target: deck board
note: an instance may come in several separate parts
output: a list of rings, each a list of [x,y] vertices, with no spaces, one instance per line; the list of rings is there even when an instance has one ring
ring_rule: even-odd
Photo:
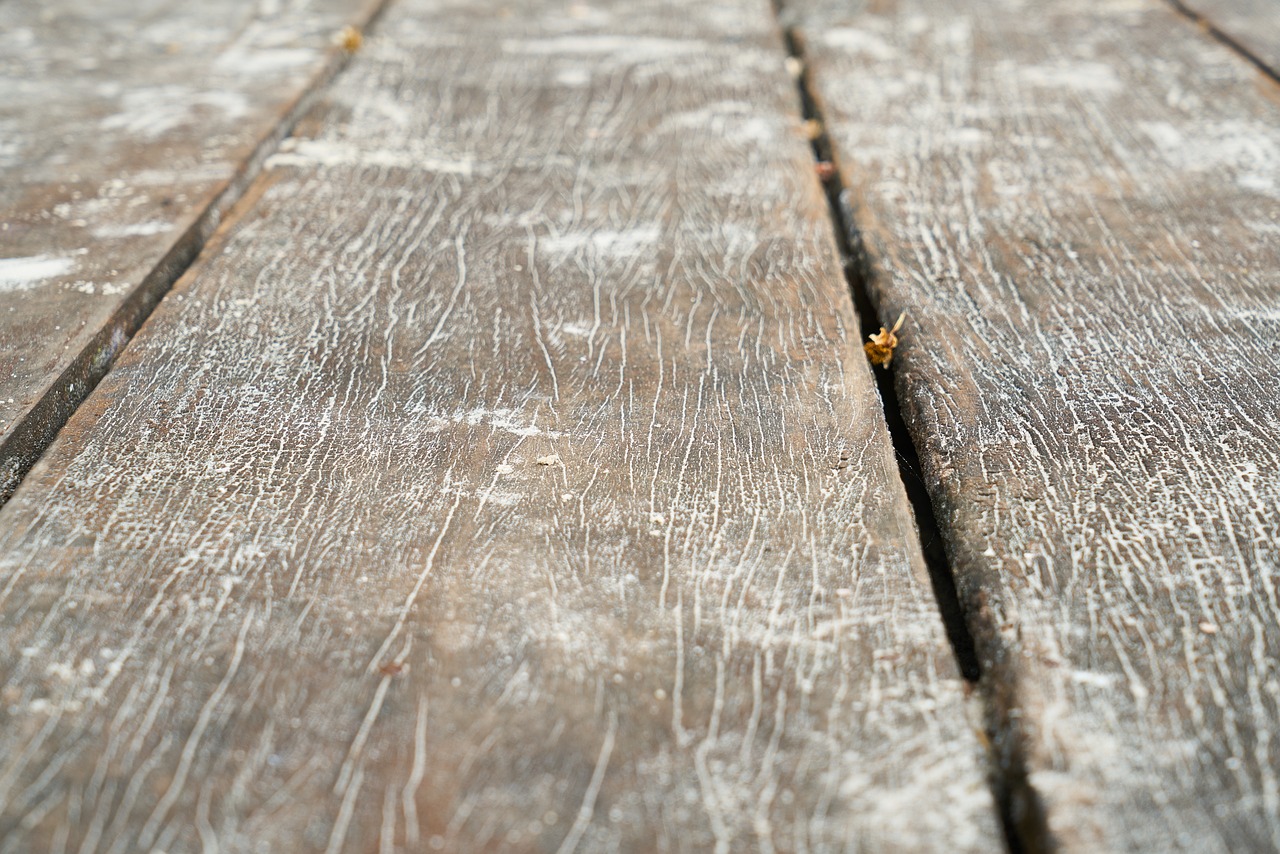
[[[363,25],[377,5],[371,0],[311,0],[295,3],[158,0],[54,0],[38,3],[0,3],[0,308],[0,502],[6,497],[177,275],[187,265],[256,169],[255,158],[269,150],[292,118],[303,111],[306,94],[341,64],[342,51],[333,38],[344,25]]]
[[[1162,3],[887,0],[875,4],[792,0],[788,14],[798,28],[871,266],[869,288],[885,322],[907,312],[895,379],[983,661],[1012,786],[1024,766],[1062,850],[1242,851],[1280,849],[1280,682],[1275,665],[1280,649],[1280,426],[1274,397],[1280,385],[1280,185],[1280,91],[1245,60],[1197,30]],[[1035,834],[1034,801],[1019,798],[1016,819]]]
[[[1269,0],[1177,0],[1178,5],[1186,9],[1248,52],[1251,56],[1269,70],[1272,76],[1280,77],[1280,4]]]
[[[589,8],[533,1],[507,16],[500,3],[402,0],[278,155],[0,514],[0,645],[20,653],[0,658],[0,851],[191,849],[322,851],[996,851],[1000,844],[978,739],[932,596],[802,127],[780,35],[765,3],[614,2]]]

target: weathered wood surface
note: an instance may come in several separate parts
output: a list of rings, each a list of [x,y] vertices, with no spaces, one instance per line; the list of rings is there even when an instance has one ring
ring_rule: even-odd
[[[0,728],[0,851],[603,851],[993,851],[1000,845],[978,743],[931,594],[800,123],[780,36],[764,3],[617,2],[590,7],[531,1],[509,16],[498,3],[409,1],[399,4],[269,168],[0,513],[0,638],[4,686]]]
[[[1275,76],[1280,77],[1280,4],[1273,0],[1175,0],[1175,4],[1194,15],[1240,47]]]
[[[908,313],[896,366],[898,390],[948,544],[1005,737],[996,745],[1012,766],[1020,750],[1063,850],[1258,851],[1280,848],[1280,673],[1280,417],[1275,398],[1280,381],[1280,120],[1275,88],[1256,87],[1257,70],[1158,2],[899,0],[869,4],[793,0],[789,14],[803,35],[810,66],[872,263],[870,287],[884,321]]]
[[[0,502],[4,499],[217,224],[293,116],[302,114],[305,94],[337,68],[343,56],[333,37],[346,24],[360,25],[370,17],[375,0],[307,0],[284,3],[237,0],[94,0],[52,0],[39,3],[0,3]]]

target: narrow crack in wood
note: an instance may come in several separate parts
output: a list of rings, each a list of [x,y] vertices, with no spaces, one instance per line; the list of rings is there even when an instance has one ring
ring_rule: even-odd
[[[913,511],[933,590],[951,648],[964,679],[980,691],[984,701],[990,767],[989,780],[1010,854],[1039,854],[1056,850],[1040,797],[1029,780],[1024,741],[1019,727],[1014,669],[994,660],[984,672],[960,599],[929,494],[924,482],[917,450],[904,420],[891,368],[873,371],[899,467],[899,473]],[[785,3],[775,0],[773,7],[779,21],[793,71],[817,169],[822,180],[849,290],[861,325],[863,341],[876,333],[880,317],[867,286],[871,266],[850,208],[832,144],[826,132],[826,121],[807,69],[802,36],[786,22]]]
[[[63,427],[115,365],[116,359],[175,284],[195,262],[224,219],[229,217],[261,172],[264,164],[292,134],[296,125],[355,54],[344,31],[342,41],[301,90],[275,126],[271,127],[230,177],[224,189],[208,202],[185,232],[180,235],[89,342],[41,392],[38,399],[0,442],[0,507],[7,503]],[[373,27],[391,0],[372,0],[355,33],[366,32]]]
[[[1173,10],[1211,37],[1252,65],[1262,74],[1275,83],[1280,84],[1280,68],[1272,68],[1268,61],[1252,50],[1231,34],[1216,25],[1205,15],[1186,5],[1180,0],[1166,0]]]

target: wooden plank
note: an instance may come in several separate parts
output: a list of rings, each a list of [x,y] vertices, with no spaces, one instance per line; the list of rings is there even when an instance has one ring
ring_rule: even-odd
[[[1211,28],[1246,53],[1274,77],[1280,77],[1280,5],[1273,0],[1215,0],[1211,3],[1204,0],[1174,0],[1175,5],[1198,19],[1200,23]]]
[[[1035,831],[1035,792],[1047,810],[1048,829],[1063,850],[1242,851],[1280,848],[1278,704],[1280,521],[1280,428],[1274,398],[1280,379],[1279,124],[1275,90],[1253,87],[1257,72],[1224,47],[1201,36],[1160,3],[887,0],[873,4],[796,0],[790,13],[799,26],[872,266],[869,287],[884,320],[908,313],[895,377],[989,680],[1016,820]]]
[[[337,69],[344,54],[333,38],[345,24],[361,25],[371,16],[376,0],[306,0],[288,3],[227,0],[193,3],[176,0],[53,0],[39,3],[0,3],[0,240],[0,497],[3,501],[211,232],[293,119],[304,112],[306,93]]]
[[[321,851],[994,851],[999,838],[963,690],[940,623],[858,333],[773,19],[755,0],[694,7],[666,0],[565,8],[548,0],[506,16],[500,2],[401,2],[262,177],[0,514],[0,646],[4,691],[0,743],[0,851],[198,849]]]

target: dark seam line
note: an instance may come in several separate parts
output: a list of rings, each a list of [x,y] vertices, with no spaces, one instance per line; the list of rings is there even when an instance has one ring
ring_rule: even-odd
[[[1207,17],[1184,4],[1181,0],[1167,0],[1170,6],[1179,14],[1255,67],[1260,72],[1274,82],[1280,84],[1280,70],[1274,69],[1262,58],[1225,31],[1219,28]]]
[[[353,54],[340,47],[332,49],[328,59],[280,118],[231,175],[225,187],[201,210],[193,223],[177,239],[68,366],[45,389],[0,445],[0,506],[5,505],[60,432],[110,370],[121,353],[178,280],[193,265],[226,216],[258,178],[265,163],[309,111],[326,88],[346,66]],[[382,14],[391,0],[376,0],[360,23],[360,30],[369,30]]]
[[[901,481],[912,507],[935,598],[959,669],[968,685],[977,685],[984,699],[989,759],[988,777],[1006,844],[1011,854],[1040,854],[1057,850],[1039,795],[1030,783],[1016,716],[1010,713],[1017,701],[996,683],[996,673],[988,671],[986,679],[958,592],[931,500],[922,477],[919,456],[902,414],[891,369],[873,369],[887,425],[897,459]],[[785,22],[784,0],[773,0],[789,56],[798,62],[797,84],[803,118],[817,122],[818,133],[812,138],[812,149],[828,203],[829,211],[849,290],[861,324],[863,339],[879,330],[878,314],[870,296],[871,263],[847,202],[847,194],[805,59],[803,42],[796,29]],[[889,326],[895,319],[886,317],[883,324]]]

